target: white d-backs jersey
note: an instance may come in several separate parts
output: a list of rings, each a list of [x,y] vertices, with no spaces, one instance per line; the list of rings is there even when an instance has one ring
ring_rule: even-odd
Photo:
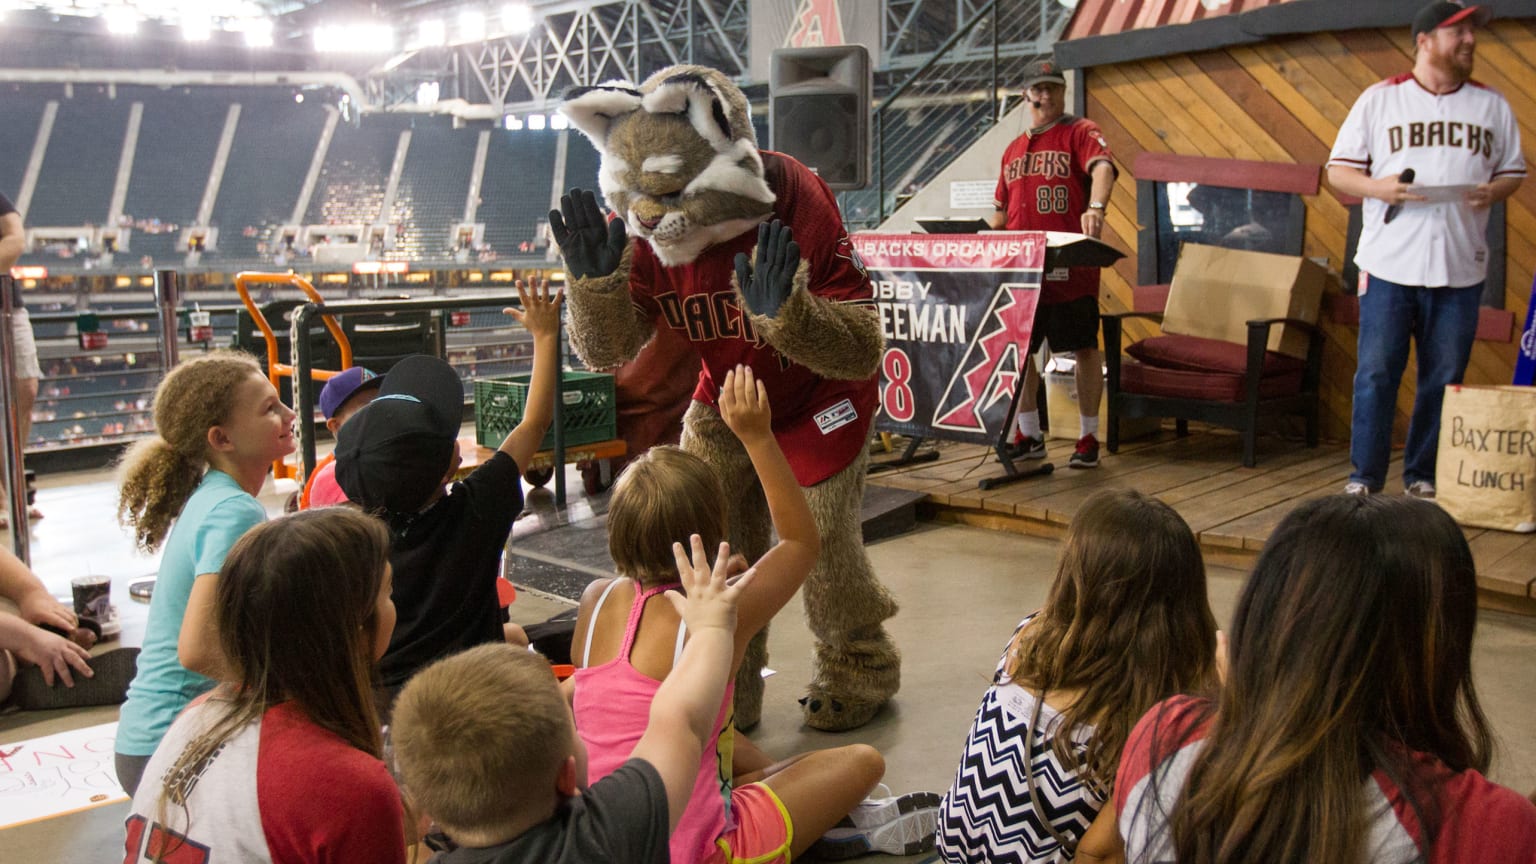
[[[1436,94],[1423,87],[1410,73],[1372,84],[1356,101],[1339,132],[1328,163],[1362,169],[1372,177],[1397,176],[1410,167],[1414,171],[1413,184],[1426,186],[1479,185],[1500,177],[1526,175],[1518,128],[1508,101],[1496,91],[1473,80],[1446,94]],[[1407,202],[1388,225],[1383,220],[1389,205],[1378,199],[1366,198],[1362,209],[1363,225],[1355,261],[1361,269],[1382,279],[1409,286],[1465,287],[1484,281],[1489,253],[1486,241],[1489,208],[1475,210],[1461,199],[1442,202]]]

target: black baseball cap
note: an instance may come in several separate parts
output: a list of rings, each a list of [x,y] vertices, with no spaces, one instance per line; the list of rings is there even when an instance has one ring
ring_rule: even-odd
[[[366,509],[402,514],[418,512],[439,488],[452,462],[463,411],[463,386],[457,372],[441,359],[428,355],[414,355],[401,360],[383,377],[378,396],[343,425],[337,436],[335,477],[346,497]]]
[[[1413,19],[1412,28],[1413,37],[1430,32],[1441,27],[1453,25],[1469,19],[1474,26],[1485,26],[1492,18],[1492,10],[1484,6],[1466,6],[1456,2],[1432,2],[1420,9]]]
[[[1054,83],[1065,86],[1066,80],[1060,68],[1055,62],[1053,58],[1045,58],[1032,62],[1026,69],[1022,90],[1026,91],[1039,83]]]

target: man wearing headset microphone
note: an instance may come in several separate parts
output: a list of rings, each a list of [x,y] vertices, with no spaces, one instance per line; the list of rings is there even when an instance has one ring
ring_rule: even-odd
[[[1045,58],[1028,66],[1024,86],[1031,128],[1016,138],[1004,152],[990,225],[994,229],[1074,232],[1098,238],[1104,225],[1105,211],[1117,173],[1108,144],[1096,123],[1065,113],[1066,80],[1053,60]],[[1075,469],[1097,468],[1099,457],[1098,431],[1099,405],[1103,387],[1102,352],[1099,348],[1098,267],[1064,267],[1045,272],[1031,336],[1030,353],[1018,409],[1019,438],[1007,449],[1010,459],[1043,459],[1046,455],[1036,399],[1040,378],[1033,357],[1044,340],[1054,352],[1072,352],[1076,360],[1075,375],[1080,415],[1080,435],[1068,466]]]

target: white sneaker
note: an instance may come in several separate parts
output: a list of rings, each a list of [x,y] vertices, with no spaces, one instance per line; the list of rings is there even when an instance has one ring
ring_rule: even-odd
[[[1428,500],[1434,500],[1436,497],[1436,490],[1433,484],[1427,481],[1416,481],[1408,486],[1405,490],[1405,494],[1410,497]]]
[[[851,813],[819,839],[807,852],[825,860],[844,860],[874,853],[909,856],[927,853],[934,849],[940,795],[930,792],[915,792],[896,797],[866,798]]]
[[[1356,481],[1349,481],[1343,489],[1343,494],[1357,496],[1368,496],[1370,492],[1369,488],[1363,483]]]

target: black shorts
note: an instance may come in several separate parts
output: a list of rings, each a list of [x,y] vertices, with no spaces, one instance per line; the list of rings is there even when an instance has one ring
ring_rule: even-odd
[[[1087,296],[1060,303],[1038,306],[1035,315],[1029,348],[1030,355],[1034,355],[1039,349],[1043,341],[1048,341],[1053,352],[1069,352],[1097,348],[1100,319],[1097,296]]]

